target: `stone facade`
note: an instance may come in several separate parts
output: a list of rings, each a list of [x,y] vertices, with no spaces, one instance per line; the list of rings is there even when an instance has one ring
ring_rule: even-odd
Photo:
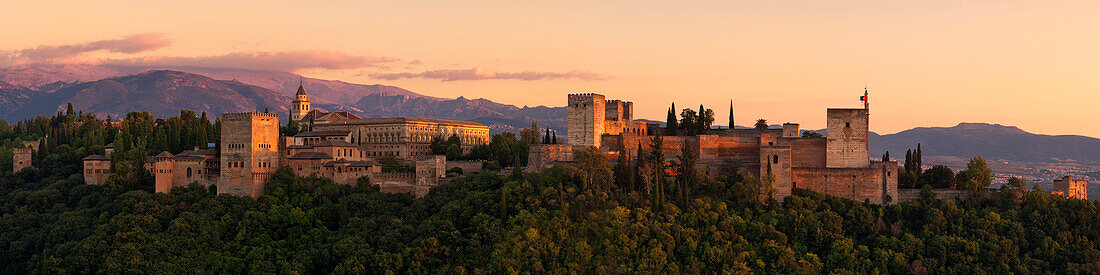
[[[92,185],[103,185],[109,174],[111,163],[109,157],[97,154],[95,155],[91,155],[82,159],[85,184]]]
[[[573,146],[564,144],[531,144],[528,155],[528,163],[525,171],[529,173],[542,171],[544,169],[552,167],[555,162],[569,162],[573,161]]]
[[[390,154],[400,159],[411,160],[431,155],[430,145],[433,138],[438,137],[447,138],[454,134],[460,138],[463,150],[467,153],[475,146],[489,143],[489,127],[478,123],[448,120],[398,117],[400,118],[377,118],[332,120],[315,122],[314,131],[347,131],[350,135],[350,142],[363,148],[369,157],[380,157]]]
[[[231,194],[256,198],[262,195],[267,181],[274,172],[279,164],[279,152],[277,146],[279,142],[278,118],[276,114],[262,113],[228,113],[221,116],[221,140],[220,149],[221,153],[220,176],[217,185],[218,194]]]
[[[1065,176],[1059,180],[1054,180],[1052,194],[1064,196],[1070,198],[1074,198],[1087,200],[1087,181],[1083,180],[1076,180],[1071,176]]]
[[[184,151],[177,155],[173,155],[167,152],[163,152],[154,157],[154,162],[155,192],[162,193],[166,193],[170,192],[172,188],[186,186],[192,183],[196,183],[205,186],[211,186],[218,182],[220,170],[220,162],[215,150],[201,150],[197,149]]]
[[[33,148],[12,148],[13,156],[13,173],[18,172],[24,169],[33,167],[32,164]]]
[[[829,108],[827,112],[827,137],[828,141],[826,150],[827,154],[827,168],[866,168],[869,164],[869,111],[865,109],[839,109]]]

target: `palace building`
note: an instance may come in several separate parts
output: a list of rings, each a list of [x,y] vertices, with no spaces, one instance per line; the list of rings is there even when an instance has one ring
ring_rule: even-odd
[[[215,186],[218,194],[229,194],[257,198],[265,192],[267,182],[279,167],[287,166],[298,176],[318,176],[328,178],[339,184],[356,184],[359,178],[368,177],[385,192],[409,192],[421,197],[445,175],[446,159],[441,156],[432,156],[429,148],[432,138],[437,136],[445,138],[456,134],[462,141],[462,147],[467,151],[474,146],[488,142],[488,127],[477,123],[447,120],[412,118],[362,118],[346,112],[324,112],[312,109],[304,88],[300,85],[291,106],[290,119],[309,124],[310,130],[291,136],[280,136],[278,114],[252,112],[221,114],[220,142],[216,148],[205,150],[197,148],[174,154],[163,152],[148,158],[145,168],[155,176],[155,192],[168,193],[173,188],[196,183],[206,187]],[[92,155],[83,159],[85,183],[95,185],[104,185],[110,170],[110,157],[113,147],[108,145],[104,155]],[[415,172],[384,172],[376,159],[391,155],[408,164],[414,164]],[[30,149],[26,149],[26,166],[30,165]],[[21,155],[17,154],[14,160],[19,161]]]
[[[869,108],[864,91],[863,108],[839,109],[829,108],[826,113],[827,137],[801,137],[798,123],[785,123],[781,129],[719,129],[696,135],[663,137],[662,150],[667,162],[675,161],[686,150],[697,157],[697,167],[712,174],[729,169],[735,169],[743,175],[758,177],[771,174],[775,179],[772,185],[775,198],[780,199],[790,195],[793,188],[801,188],[861,201],[865,200],[881,204],[897,201],[897,162],[872,161],[869,156]],[[568,119],[568,145],[533,145],[529,154],[528,171],[537,171],[558,163],[572,161],[572,151],[591,146],[596,147],[614,160],[624,157],[637,157],[639,149],[648,150],[657,131],[645,129],[660,129],[659,125],[645,125],[631,120],[632,103],[615,100],[606,100],[602,94],[569,94]]]
[[[401,117],[387,118],[362,118],[346,112],[325,112],[309,108],[308,94],[300,85],[291,118],[296,116],[298,110],[309,110],[295,120],[311,129],[296,136],[296,145],[306,145],[326,139],[342,139],[363,149],[365,156],[376,158],[390,155],[403,160],[412,160],[431,155],[430,145],[433,138],[448,138],[454,134],[460,138],[464,153],[468,153],[475,146],[489,143],[489,126],[473,122],[437,119]]]

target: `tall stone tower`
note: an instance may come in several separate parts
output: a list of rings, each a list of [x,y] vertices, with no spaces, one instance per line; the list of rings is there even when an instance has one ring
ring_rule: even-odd
[[[217,185],[218,194],[230,194],[257,198],[263,194],[266,182],[275,171],[279,163],[278,144],[279,133],[278,128],[279,124],[277,115],[268,113],[256,113],[227,113],[222,115],[221,145],[220,176]]]
[[[605,96],[598,94],[590,93],[568,94],[568,107],[567,126],[568,144],[576,146],[599,146],[601,136],[604,132],[605,112]]]
[[[829,108],[827,112],[827,130],[826,163],[827,168],[865,168],[870,167],[869,154],[869,109],[839,109]]]
[[[304,90],[304,87],[301,82],[296,94],[296,99],[292,101],[291,115],[290,119],[297,121],[299,121],[307,114],[311,111],[310,100],[309,102],[308,97]]]
[[[13,148],[13,173],[22,170],[22,169],[32,167],[32,148]]]

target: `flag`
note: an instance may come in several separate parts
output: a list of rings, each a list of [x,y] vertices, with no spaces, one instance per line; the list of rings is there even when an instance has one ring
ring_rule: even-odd
[[[867,101],[868,96],[866,95],[862,96],[860,96],[860,100],[863,101]]]

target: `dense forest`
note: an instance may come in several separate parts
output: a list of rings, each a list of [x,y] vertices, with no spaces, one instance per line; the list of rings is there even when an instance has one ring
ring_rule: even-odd
[[[152,178],[137,165],[149,152],[182,150],[216,141],[218,123],[185,111],[178,117],[156,120],[143,113],[131,113],[118,125],[70,111],[51,117],[40,117],[11,125],[0,123],[0,273],[521,273],[924,273],[1093,273],[1100,269],[1100,218],[1097,203],[1053,196],[1038,190],[1020,193],[1003,188],[995,200],[977,195],[958,202],[937,200],[928,188],[920,200],[883,207],[800,190],[780,203],[770,198],[767,179],[746,178],[733,172],[712,178],[694,170],[689,153],[676,166],[657,162],[659,151],[645,152],[634,161],[614,164],[593,149],[577,152],[577,166],[558,166],[536,173],[471,173],[434,188],[424,197],[382,193],[364,177],[356,186],[337,185],[325,178],[295,176],[287,169],[280,169],[268,184],[267,194],[257,199],[214,194],[209,188],[194,186],[177,188],[168,194],[152,194]],[[101,154],[106,143],[115,143],[111,179],[103,186],[83,185],[80,159],[91,154]],[[519,147],[539,136],[537,131],[498,137],[506,146],[481,148],[483,157],[505,162],[519,160]],[[50,135],[34,161],[35,168],[11,173],[11,148]]]

